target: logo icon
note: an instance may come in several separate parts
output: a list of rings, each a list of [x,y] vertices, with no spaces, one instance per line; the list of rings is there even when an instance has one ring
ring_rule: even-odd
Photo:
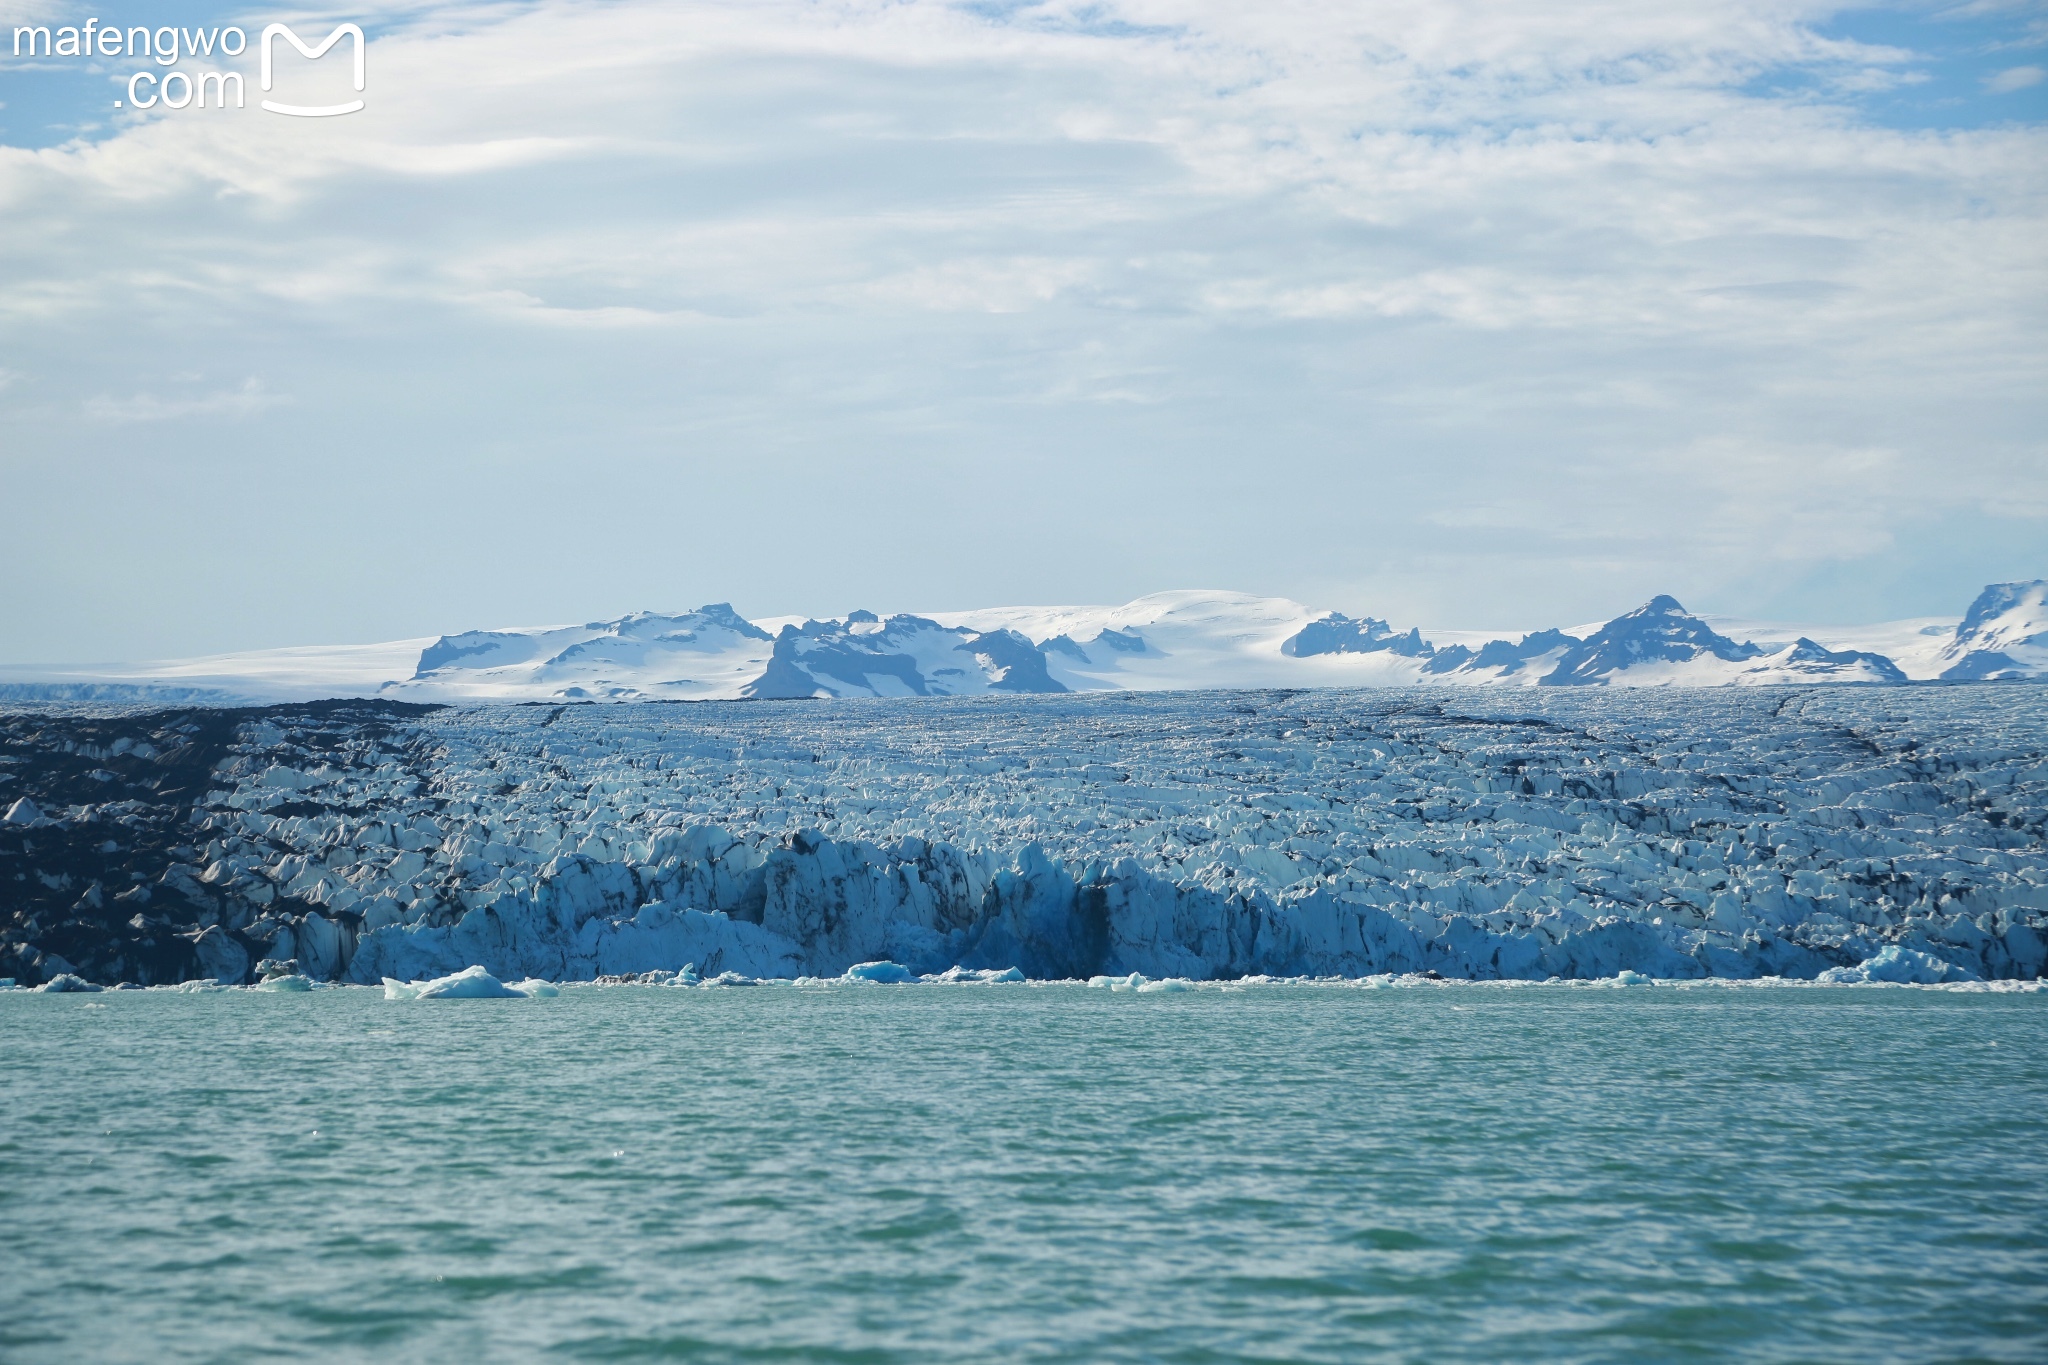
[[[342,23],[316,47],[305,44],[286,24],[272,23],[263,30],[260,41],[260,86],[265,93],[273,89],[273,39],[281,35],[303,56],[311,60],[318,60],[345,36],[354,39],[353,87],[358,92],[365,90],[364,34],[355,23]],[[269,112],[298,117],[326,117],[349,114],[364,109],[365,103],[361,98],[342,104],[322,106],[299,106],[263,99],[260,106]]]

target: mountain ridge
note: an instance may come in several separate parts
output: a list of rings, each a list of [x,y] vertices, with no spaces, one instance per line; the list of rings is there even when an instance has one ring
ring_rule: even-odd
[[[1010,607],[924,615],[856,610],[835,618],[749,620],[724,602],[675,613],[645,612],[575,625],[477,630],[378,645],[268,651],[155,664],[0,669],[0,700],[269,701],[345,696],[454,702],[692,700],[945,696],[1219,688],[1442,685],[1615,687],[2026,681],[2048,679],[2048,579],[1987,585],[1952,627],[1929,626],[1928,618],[1856,628],[1774,627],[1765,641],[1734,639],[1665,594],[1594,627],[1550,628],[1484,640],[1439,644],[1417,627],[1314,609],[1288,599],[1213,590],[1169,590],[1113,607]],[[1895,654],[1858,646],[1889,643]]]

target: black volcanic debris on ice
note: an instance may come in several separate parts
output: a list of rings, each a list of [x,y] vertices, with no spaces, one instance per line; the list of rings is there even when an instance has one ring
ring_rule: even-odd
[[[1805,689],[1671,693],[1340,691],[912,699],[808,704],[592,705],[456,708],[350,701],[232,710],[37,706],[0,714],[0,976],[145,985],[283,971],[371,983],[484,965],[498,975],[572,979],[685,965],[759,976],[830,975],[884,957],[921,972],[1014,967],[1036,978],[1131,971],[1199,979],[1433,971],[1456,977],[1810,976],[1899,947],[1958,977],[2038,977],[2048,952],[2048,721],[2034,688]]]
[[[305,757],[334,762],[395,757],[390,723],[438,709],[430,705],[346,700],[267,709],[206,709],[78,716],[50,709],[0,715],[0,976],[35,982],[69,972],[99,983],[164,984],[205,977],[196,941],[238,939],[254,906],[300,917],[320,909],[260,888],[221,886],[206,882],[201,850],[210,792],[236,769],[230,748],[258,727],[277,726]],[[340,811],[323,804],[282,802],[273,810],[279,817]]]

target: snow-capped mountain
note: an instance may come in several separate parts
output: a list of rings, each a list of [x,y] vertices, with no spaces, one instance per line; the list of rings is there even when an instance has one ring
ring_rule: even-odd
[[[766,669],[740,689],[744,698],[781,699],[856,695],[889,696],[969,695],[986,692],[1039,693],[1071,690],[1049,676],[1046,652],[1021,634],[1003,629],[980,632],[901,614],[884,620],[869,611],[854,611],[843,621],[806,621],[801,627],[786,623],[776,637]]]
[[[1804,636],[1771,652],[1753,642],[1737,642],[1716,632],[1669,596],[1660,595],[1636,610],[1615,619],[1563,653],[1553,669],[1539,680],[1546,685],[1621,685],[1827,682],[1904,683],[1908,677],[1883,655],[1859,651],[1833,651]]]
[[[751,621],[722,603],[674,615],[643,613],[581,625],[475,631],[377,646],[281,650],[147,665],[0,670],[0,697],[286,701],[328,696],[375,696],[418,701],[678,700],[887,697],[1218,688],[1407,686],[1416,684],[1615,687],[2048,679],[2048,580],[1989,585],[1965,615],[1840,629],[1703,619],[1666,595],[1602,624],[1489,639],[1482,633],[1437,631],[1309,608],[1293,600],[1216,591],[1167,591],[1113,607],[1011,607],[923,616],[856,611],[838,619]]]
[[[712,604],[678,616],[639,612],[615,621],[528,630],[473,631],[437,639],[423,650],[409,679],[381,683],[381,692],[447,692],[465,697],[519,699],[547,696],[575,699],[632,699],[655,696],[671,699],[730,697],[761,676],[769,661],[774,637],[724,604]]]
[[[2048,580],[1989,585],[1974,602],[1938,658],[1943,680],[1968,681],[2041,677],[2048,674]]]

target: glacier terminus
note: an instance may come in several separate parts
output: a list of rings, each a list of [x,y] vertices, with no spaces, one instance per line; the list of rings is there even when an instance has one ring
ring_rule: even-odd
[[[443,706],[370,699],[235,708],[20,702],[0,713],[0,973],[22,984],[426,980],[478,967],[506,982],[681,972],[709,982],[838,975],[879,962],[905,973],[1185,979],[1423,974],[1475,979],[1768,977],[1962,982],[2039,978],[2048,952],[2048,712],[2035,685],[1663,689],[1431,687],[1028,694],[817,701]]]

